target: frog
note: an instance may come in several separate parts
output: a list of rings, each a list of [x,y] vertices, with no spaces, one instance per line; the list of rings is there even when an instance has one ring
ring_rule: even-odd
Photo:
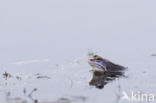
[[[121,65],[114,63],[107,59],[103,58],[102,57],[97,55],[93,55],[91,59],[88,60],[88,64],[89,63],[92,68],[93,66],[94,71],[97,70],[95,71],[108,72],[115,72],[122,71],[128,68]]]

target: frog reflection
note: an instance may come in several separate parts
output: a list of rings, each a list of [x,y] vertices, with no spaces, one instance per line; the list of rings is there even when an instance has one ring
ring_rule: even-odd
[[[124,73],[122,72],[109,72],[109,73],[98,71],[93,71],[93,75],[92,79],[89,83],[89,85],[94,86],[99,89],[105,88],[104,87],[105,85],[110,82],[116,79],[117,78],[122,77],[120,76],[124,76]]]

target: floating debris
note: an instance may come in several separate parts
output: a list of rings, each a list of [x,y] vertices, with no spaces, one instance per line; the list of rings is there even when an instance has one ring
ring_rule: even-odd
[[[37,79],[52,79],[50,77],[46,76],[37,76]]]
[[[3,76],[5,79],[6,80],[9,78],[15,77],[17,80],[21,80],[21,77],[17,75],[13,75],[7,72],[6,72],[2,74],[4,75]]]
[[[37,88],[34,88],[28,95],[26,89],[24,88],[23,92],[25,96],[32,100],[34,103],[38,103],[38,100],[33,98],[32,95],[33,93],[37,91]]]
[[[58,99],[56,103],[70,103],[70,100],[66,98],[62,98]]]
[[[5,72],[4,74],[3,72],[3,76],[7,81],[7,79],[12,77],[13,76],[9,73]]]
[[[29,103],[26,98],[24,99],[21,97],[12,97],[10,92],[6,92],[6,102],[9,103]],[[37,88],[34,88],[28,95],[26,89],[24,88],[23,92],[25,96],[32,100],[33,102],[34,103],[39,103],[37,99],[33,99],[32,95],[36,90],[37,92]]]
[[[28,96],[32,98],[32,94],[36,91],[37,91],[37,88],[34,88],[29,94]]]
[[[37,77],[35,78],[40,79],[51,79],[51,77],[42,75],[39,73],[36,74]]]
[[[11,93],[10,92],[6,92],[6,103],[28,103],[28,102],[20,97],[11,97]]]

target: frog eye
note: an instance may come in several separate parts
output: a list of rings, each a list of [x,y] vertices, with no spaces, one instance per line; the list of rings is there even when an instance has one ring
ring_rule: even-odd
[[[92,56],[95,58],[96,58],[99,56],[97,55]]]
[[[97,59],[102,57],[99,57],[101,56],[96,55],[95,55],[92,57]]]
[[[94,55],[93,57],[98,63],[98,61],[102,61],[103,59],[97,55]]]

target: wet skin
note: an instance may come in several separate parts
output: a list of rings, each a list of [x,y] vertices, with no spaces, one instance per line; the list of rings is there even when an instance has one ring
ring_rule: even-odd
[[[100,70],[98,71],[110,72],[114,72],[121,71],[125,69],[126,69],[126,68],[120,65],[116,64],[112,62],[97,55],[94,55],[93,58],[88,60],[88,63],[94,68],[96,68]]]

